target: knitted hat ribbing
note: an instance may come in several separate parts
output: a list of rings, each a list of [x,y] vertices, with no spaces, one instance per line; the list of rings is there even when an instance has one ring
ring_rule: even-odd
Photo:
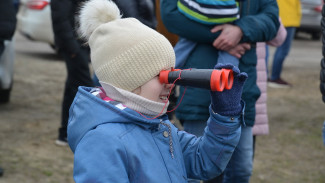
[[[87,38],[91,51],[91,60],[93,68],[99,80],[110,84],[114,86],[128,91],[132,91],[144,84],[154,77],[158,75],[161,70],[174,67],[175,63],[175,56],[173,48],[167,39],[162,35],[133,18],[127,18],[121,19],[119,8],[111,1],[107,0],[91,0],[83,5],[80,14],[80,30],[83,37]]]

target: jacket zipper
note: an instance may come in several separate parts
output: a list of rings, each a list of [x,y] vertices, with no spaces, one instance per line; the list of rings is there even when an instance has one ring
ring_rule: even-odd
[[[169,143],[169,148],[172,159],[174,159],[174,151],[172,138],[171,129],[170,125],[165,123],[161,121],[160,123],[168,128]]]

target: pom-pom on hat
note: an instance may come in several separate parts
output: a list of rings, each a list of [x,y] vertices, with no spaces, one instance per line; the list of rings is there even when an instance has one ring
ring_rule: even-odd
[[[80,28],[81,36],[87,39],[91,50],[91,60],[93,68],[99,80],[125,90],[132,91],[144,84],[154,77],[158,75],[161,70],[165,69],[169,69],[175,65],[175,54],[171,45],[165,37],[154,30],[143,24],[135,18],[121,18],[120,12],[115,3],[109,0],[90,0],[83,5],[80,12]]]

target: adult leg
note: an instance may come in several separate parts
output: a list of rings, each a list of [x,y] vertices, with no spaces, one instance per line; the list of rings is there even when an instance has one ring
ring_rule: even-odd
[[[223,181],[223,183],[248,183],[251,175],[252,174],[253,164],[252,157],[253,159],[253,144],[252,127],[246,127],[242,127],[242,128],[240,140],[227,166],[224,172]]]
[[[291,46],[292,40],[293,40],[296,28],[294,27],[288,27],[286,28],[287,32],[287,35],[286,39],[282,45],[276,49],[274,56],[272,68],[271,80],[275,80],[279,79],[281,74],[282,70],[283,63],[286,57],[289,53]]]
[[[93,82],[90,75],[89,64],[89,53],[87,49],[85,48],[81,48],[81,49],[77,54],[76,56],[72,58],[70,54],[65,54],[65,60],[67,71],[67,78],[65,84],[64,94],[63,98],[61,118],[61,126],[59,129],[59,140],[64,141],[66,141],[67,137],[67,127],[69,115],[69,110],[70,106],[72,103],[77,92],[79,86],[93,86]]]

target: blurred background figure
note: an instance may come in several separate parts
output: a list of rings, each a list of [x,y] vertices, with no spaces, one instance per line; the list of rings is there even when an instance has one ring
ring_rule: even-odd
[[[325,104],[325,57],[324,59],[325,53],[325,19],[325,5],[323,5],[322,18],[321,23],[321,27],[323,36],[322,43],[322,52],[323,58],[321,59],[321,63],[320,80],[320,90],[322,94],[322,100]],[[325,121],[324,121],[322,133],[323,137],[323,142],[325,147]],[[324,2],[325,4],[325,1]]]
[[[12,0],[1,0],[0,3],[0,103],[5,103],[9,102],[11,87],[12,89],[12,84],[13,64],[13,60],[8,60],[8,58],[5,54],[8,49],[8,43],[12,38],[14,34],[16,26],[16,12]],[[3,174],[3,170],[0,166],[0,176],[4,175]]]
[[[66,64],[67,72],[67,79],[66,79],[62,106],[61,121],[61,125],[56,143],[58,145],[67,146],[67,126],[69,114],[69,109],[74,99],[76,93],[79,86],[92,86],[94,85],[90,75],[89,63],[90,61],[89,48],[84,45],[82,41],[78,39],[78,35],[76,31],[77,20],[75,19],[78,8],[80,4],[86,0],[65,1],[59,0],[51,0],[51,11],[52,23],[55,41],[55,44],[63,56]]]
[[[256,141],[256,137],[262,135],[268,135],[269,133],[268,117],[267,106],[267,78],[266,49],[267,49],[266,44],[277,47],[282,45],[284,41],[285,41],[287,33],[282,23],[281,23],[276,37],[272,40],[268,42],[258,42],[256,46],[257,60],[257,67],[256,65],[257,73],[257,85],[259,88],[261,92],[261,94],[257,101],[255,106],[256,108],[256,112],[255,123],[252,130],[253,136],[253,155],[255,154],[256,146],[255,147]]]
[[[13,80],[14,55],[13,42],[11,40],[14,34],[16,27],[16,13],[13,2],[12,0],[2,0],[0,3],[0,103],[5,103],[9,102],[10,98],[10,93],[12,88]]]
[[[292,41],[294,37],[296,30],[296,28],[300,26],[301,16],[301,7],[300,0],[278,0],[279,11],[279,15],[285,28],[286,28],[287,34],[286,40],[284,42],[281,46],[277,48],[274,55],[272,69],[270,78],[268,84],[268,86],[275,88],[288,88],[292,85],[281,78],[281,74],[283,65],[283,63],[289,53],[291,46]]]

